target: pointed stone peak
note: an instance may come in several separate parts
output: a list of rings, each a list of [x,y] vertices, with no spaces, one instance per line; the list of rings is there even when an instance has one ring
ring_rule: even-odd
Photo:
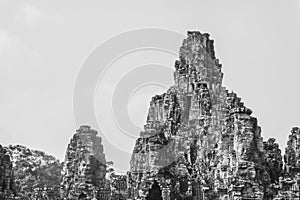
[[[91,128],[91,127],[87,125],[83,125],[81,126],[80,127],[80,128],[76,130],[76,133],[82,134],[85,133],[90,134],[97,135],[97,131]]]
[[[198,31],[188,31],[187,34],[187,38],[183,40],[182,46],[181,46],[179,54],[180,60],[185,63],[190,64],[203,60],[207,57],[211,59],[211,60],[215,60],[215,64],[219,67],[221,67],[218,60],[215,56],[214,45],[214,41],[209,38],[210,35],[207,33],[202,33]]]
[[[214,49],[213,40],[209,39],[209,34],[205,33],[203,34],[198,31],[188,31],[186,40],[185,38],[179,51],[179,60],[175,60],[175,70],[174,75],[175,85],[181,93],[188,93],[192,94],[195,89],[201,84],[206,84],[210,90],[214,88],[215,91],[218,91],[222,84],[223,74],[221,70],[221,64],[219,64],[219,60],[215,58],[215,54]]]

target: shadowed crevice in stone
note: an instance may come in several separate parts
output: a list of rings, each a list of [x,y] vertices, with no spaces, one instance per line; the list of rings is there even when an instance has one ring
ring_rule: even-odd
[[[146,200],[163,200],[161,194],[162,196],[162,192],[161,189],[159,185],[155,180],[148,192],[148,194],[146,198]]]

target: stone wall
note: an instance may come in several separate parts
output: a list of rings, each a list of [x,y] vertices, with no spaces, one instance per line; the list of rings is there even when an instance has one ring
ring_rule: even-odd
[[[9,155],[7,150],[0,145],[0,199],[9,199],[15,195],[16,194],[15,187],[14,179],[13,166]]]

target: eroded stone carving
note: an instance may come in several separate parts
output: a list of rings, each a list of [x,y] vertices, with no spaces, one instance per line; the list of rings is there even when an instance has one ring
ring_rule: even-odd
[[[102,194],[98,193],[105,187],[106,163],[105,156],[103,152],[103,147],[101,143],[101,138],[97,136],[97,131],[92,129],[88,126],[81,126],[76,132],[70,142],[66,151],[65,160],[63,170],[63,175],[61,185],[61,196],[68,199],[85,198],[97,198]]]
[[[179,60],[175,61],[175,69],[174,76],[175,84],[164,94],[153,97],[151,101],[145,129],[137,140],[131,159],[131,181],[130,189],[132,198],[150,198],[154,185],[162,191],[161,198],[166,199],[263,199],[271,180],[268,172],[280,167],[270,160],[266,161],[271,166],[267,169],[265,165],[264,148],[260,129],[255,118],[251,116],[252,111],[246,107],[239,97],[233,92],[229,92],[222,85],[222,78],[221,65],[215,56],[213,44],[208,35],[193,31],[188,33],[188,37],[184,40],[180,50]]]

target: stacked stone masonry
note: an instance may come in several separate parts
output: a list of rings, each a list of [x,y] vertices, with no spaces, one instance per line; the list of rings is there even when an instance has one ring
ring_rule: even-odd
[[[8,199],[16,195],[14,178],[13,167],[12,162],[7,150],[0,145],[0,199]]]
[[[299,192],[297,175],[300,168],[300,136],[299,129],[293,129],[286,150],[284,172],[280,148],[273,138],[263,142],[257,119],[251,115],[252,111],[246,107],[236,93],[228,91],[222,84],[223,74],[221,70],[222,66],[215,56],[213,40],[209,39],[209,34],[203,34],[196,31],[188,32],[188,37],[184,40],[179,53],[179,60],[175,61],[174,84],[164,94],[154,96],[151,101],[145,126],[136,142],[130,162],[129,191],[131,199],[159,199],[168,200],[193,199],[198,200],[233,199],[237,200],[288,199],[299,198],[296,193]]]
[[[21,145],[4,147],[0,146],[0,200],[7,200],[11,199],[28,200],[32,199],[39,200],[75,200],[79,199],[102,200],[115,200],[119,199],[138,200],[293,200],[300,199],[300,128],[294,127],[288,137],[287,145],[283,156],[275,139],[271,138],[264,141],[261,135],[261,129],[256,118],[252,116],[252,110],[247,108],[237,94],[226,89],[222,84],[223,74],[221,70],[222,66],[215,56],[213,40],[209,39],[209,34],[204,34],[191,30],[180,48],[179,59],[175,61],[174,84],[163,94],[154,96],[151,101],[145,126],[135,144],[130,162],[130,171],[125,175],[118,175],[108,168],[110,162],[106,163],[102,142],[96,131],[89,126],[81,126],[72,137],[67,148],[63,165],[53,157],[39,151],[32,151]]]
[[[61,190],[61,197],[68,199],[87,199],[98,198],[104,195],[100,193],[104,191],[105,185],[106,163],[105,156],[103,152],[103,147],[101,143],[101,138],[97,136],[97,131],[93,130],[88,126],[81,126],[76,132],[70,142],[67,148],[66,152],[64,165],[62,173]]]

